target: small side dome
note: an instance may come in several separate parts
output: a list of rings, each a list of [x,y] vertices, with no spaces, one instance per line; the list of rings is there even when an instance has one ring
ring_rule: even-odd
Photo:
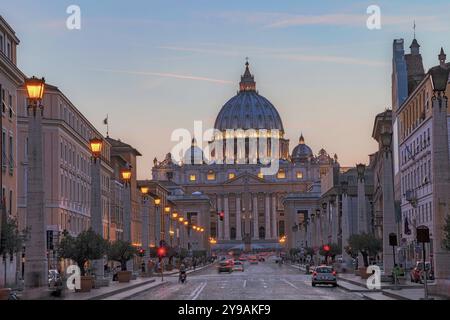
[[[299,143],[294,149],[291,156],[293,162],[298,162],[305,161],[312,157],[313,155],[312,149],[307,145],[305,144],[305,140],[302,134],[301,135],[299,139]]]
[[[192,139],[191,147],[186,151],[183,159],[183,163],[192,165],[197,164],[203,164],[204,162],[204,155],[203,150],[199,147],[198,147],[195,139],[196,138]]]

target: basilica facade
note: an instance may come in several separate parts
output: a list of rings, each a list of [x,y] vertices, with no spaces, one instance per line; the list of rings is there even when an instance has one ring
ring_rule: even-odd
[[[255,81],[247,62],[239,86],[239,91],[219,111],[214,127],[218,133],[223,133],[222,137],[229,136],[229,132],[249,131],[259,140],[275,135],[278,139],[277,150],[278,171],[271,175],[264,175],[260,169],[265,166],[258,160],[258,154],[253,156],[247,140],[243,139],[245,155],[242,161],[226,161],[230,156],[230,151],[236,156],[237,148],[226,148],[227,141],[223,145],[224,162],[214,161],[217,157],[217,148],[206,155],[197,145],[195,139],[181,161],[175,161],[173,155],[168,153],[163,161],[159,161],[155,158],[152,171],[153,181],[168,182],[180,188],[172,188],[174,198],[201,194],[208,197],[210,201],[209,218],[209,235],[217,240],[216,249],[246,248],[255,249],[274,249],[280,247],[279,239],[290,233],[292,219],[287,216],[295,213],[284,210],[285,200],[293,195],[305,195],[305,202],[299,204],[309,212],[315,211],[318,205],[314,200],[320,196],[320,179],[334,167],[339,167],[336,154],[332,157],[323,149],[316,153],[306,144],[306,140],[302,134],[291,152],[280,115],[274,105],[257,91]],[[239,145],[237,134],[233,139]]]

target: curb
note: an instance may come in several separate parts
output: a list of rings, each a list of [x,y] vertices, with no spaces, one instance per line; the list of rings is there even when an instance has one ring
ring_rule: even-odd
[[[146,281],[138,284],[123,288],[87,299],[88,300],[102,300],[118,294],[123,293],[127,291],[133,290],[142,286],[144,286],[148,284],[156,282],[156,279],[153,279]],[[168,283],[167,281],[163,281],[150,288],[148,288],[141,290],[123,298],[122,300],[127,300],[132,298],[148,290],[151,290],[160,286]],[[190,274],[195,272],[200,271],[214,264],[209,264],[198,268],[195,269],[197,270],[188,270],[186,274]],[[169,276],[173,275],[178,274],[178,271],[174,272],[173,272],[166,274],[163,275],[165,276]]]
[[[138,287],[146,285],[152,283],[156,281],[155,279],[153,279],[137,284],[115,290],[107,293],[101,294],[97,296],[91,297],[85,300],[101,300],[117,294],[118,294],[134,289],[138,288]]]

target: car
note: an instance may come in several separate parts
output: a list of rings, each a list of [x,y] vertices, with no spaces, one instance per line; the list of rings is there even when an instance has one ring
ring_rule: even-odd
[[[248,260],[250,264],[258,264],[258,260],[256,256],[250,256]]]
[[[262,256],[258,256],[258,261],[261,262],[265,262],[265,258]]]
[[[227,260],[219,262],[218,271],[218,273],[224,272],[228,272],[229,273],[233,272],[233,268],[234,264],[232,260]]]
[[[243,262],[247,261],[247,257],[243,256],[240,256],[239,259],[239,261]]]
[[[240,261],[235,261],[233,267],[233,271],[240,271],[244,272],[244,263]]]
[[[337,274],[333,267],[329,266],[320,266],[316,268],[315,269],[312,275],[312,286],[314,287],[319,284],[331,285],[334,287],[338,286],[337,285]]]
[[[418,283],[423,283],[424,279],[422,278],[424,277],[423,272],[423,262],[421,262],[417,261],[415,267],[411,270],[410,275],[411,282]],[[425,262],[426,269],[428,272],[427,279],[429,280],[433,280],[434,278],[434,273],[431,267],[431,266],[430,262]]]

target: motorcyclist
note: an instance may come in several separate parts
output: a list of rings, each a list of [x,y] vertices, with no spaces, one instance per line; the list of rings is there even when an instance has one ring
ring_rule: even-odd
[[[180,266],[179,273],[179,282],[181,282],[182,276],[184,276],[186,280],[186,267],[184,263],[183,262]]]

